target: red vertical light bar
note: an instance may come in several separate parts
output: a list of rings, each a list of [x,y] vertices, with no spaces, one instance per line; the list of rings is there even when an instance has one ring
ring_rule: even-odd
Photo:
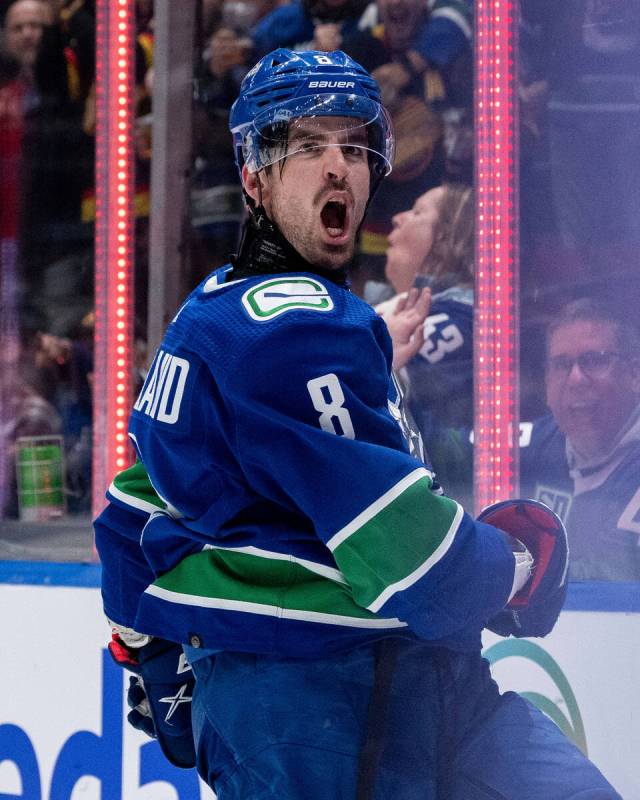
[[[476,132],[475,157],[475,173],[477,197],[476,222],[476,280],[474,338],[474,485],[476,510],[498,500],[514,496],[518,493],[519,339],[518,291],[517,124],[516,79],[517,19],[517,0],[476,0],[475,124]]]
[[[135,30],[134,0],[96,0],[96,88],[97,110],[96,151],[95,292],[93,483],[93,511],[95,516],[105,505],[104,493],[115,473],[132,463],[132,452],[127,435],[127,419],[131,404],[133,362],[134,176],[133,146]]]

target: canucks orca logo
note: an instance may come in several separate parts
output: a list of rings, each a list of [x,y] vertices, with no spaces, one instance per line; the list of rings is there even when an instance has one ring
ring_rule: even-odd
[[[588,756],[585,729],[575,696],[567,679],[558,664],[542,647],[527,640],[507,639],[491,646],[482,654],[492,665],[506,658],[519,656],[535,663],[546,673],[560,693],[560,699],[556,702],[538,692],[528,691],[519,691],[520,695],[529,701],[553,720],[567,737],[586,755]],[[562,704],[566,707],[568,717],[562,709]]]
[[[304,309],[318,311],[331,311],[334,307],[334,303],[325,286],[319,282],[309,278],[287,278],[283,279],[274,279],[262,282],[248,290],[242,297],[242,303],[249,314],[254,320],[263,321],[271,319],[283,313],[296,309]]]

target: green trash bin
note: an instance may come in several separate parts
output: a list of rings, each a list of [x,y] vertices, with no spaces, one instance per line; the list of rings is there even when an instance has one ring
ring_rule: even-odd
[[[63,436],[33,436],[31,437],[19,437],[16,441],[16,458],[17,484],[20,520],[27,522],[42,522],[62,517],[66,511],[64,456]]]

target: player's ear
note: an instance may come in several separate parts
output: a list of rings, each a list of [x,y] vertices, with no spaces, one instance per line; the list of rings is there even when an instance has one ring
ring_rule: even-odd
[[[265,185],[261,178],[261,172],[250,172],[245,164],[242,168],[242,180],[244,189],[247,194],[254,202],[256,206],[262,205],[265,193]]]

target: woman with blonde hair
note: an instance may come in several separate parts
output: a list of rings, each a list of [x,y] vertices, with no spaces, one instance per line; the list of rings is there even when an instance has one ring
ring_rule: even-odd
[[[473,326],[473,306],[474,204],[472,187],[457,183],[446,183],[421,195],[410,209],[395,216],[386,257],[386,277],[396,293],[393,298],[375,307],[387,322],[394,344],[394,367],[401,372],[408,390],[409,405],[427,443],[434,428],[470,428],[472,424],[473,402],[472,338]],[[420,335],[420,347],[410,346],[401,324],[401,312],[423,301],[430,300],[429,311]]]
[[[458,285],[473,287],[474,224],[473,191],[471,187],[458,183],[446,183],[422,194],[415,202],[412,208],[393,216],[393,229],[388,238],[389,245],[386,255],[386,278],[398,295],[415,286],[428,286],[439,291]]]

